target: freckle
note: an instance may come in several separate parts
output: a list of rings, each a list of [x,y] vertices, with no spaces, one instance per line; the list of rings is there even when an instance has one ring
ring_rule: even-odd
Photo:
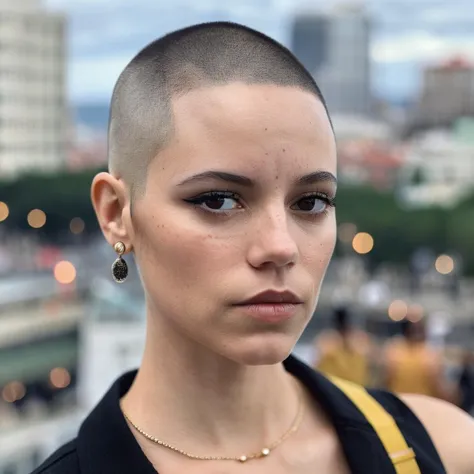
[[[286,152],[286,150],[287,149],[283,148],[283,152]]]
[[[269,130],[267,129],[269,128],[265,128],[265,131]]]

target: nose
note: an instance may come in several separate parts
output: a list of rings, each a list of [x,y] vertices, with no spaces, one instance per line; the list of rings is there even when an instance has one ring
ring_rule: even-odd
[[[265,215],[260,215],[253,217],[258,223],[250,230],[251,240],[247,257],[249,264],[253,267],[258,269],[272,266],[276,268],[280,268],[292,265],[297,262],[299,253],[298,247],[294,237],[291,233],[287,216],[283,210],[281,211],[266,212]]]

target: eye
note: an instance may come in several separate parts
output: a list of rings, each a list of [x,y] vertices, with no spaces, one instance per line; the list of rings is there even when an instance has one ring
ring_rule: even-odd
[[[214,191],[200,195],[195,198],[186,201],[202,208],[203,210],[211,212],[226,212],[242,208],[242,206],[239,202],[239,197],[237,194],[230,192],[218,192]]]
[[[295,210],[307,213],[315,214],[319,214],[323,213],[327,211],[329,207],[334,207],[335,205],[334,199],[333,199],[326,195],[321,193],[306,195],[290,207]]]

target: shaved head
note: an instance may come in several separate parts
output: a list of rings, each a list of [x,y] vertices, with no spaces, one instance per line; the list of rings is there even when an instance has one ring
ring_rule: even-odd
[[[254,30],[237,24],[225,22],[215,22],[196,25],[173,32],[150,43],[133,58],[120,75],[113,92],[111,103],[108,138],[109,147],[108,156],[110,172],[124,181],[130,190],[132,198],[141,196],[145,191],[147,172],[150,163],[167,145],[173,137],[173,123],[172,100],[193,90],[237,82],[248,84],[267,84],[299,88],[315,95],[326,106],[320,90],[311,75],[289,50],[270,38]]]

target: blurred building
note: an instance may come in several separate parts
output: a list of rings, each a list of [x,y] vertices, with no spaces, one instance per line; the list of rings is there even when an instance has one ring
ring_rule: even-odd
[[[404,163],[404,154],[402,148],[386,143],[379,143],[367,140],[356,140],[351,142],[347,142],[341,145],[338,150],[338,178],[341,183],[345,183],[359,185],[367,185],[382,190],[393,189],[397,184],[399,172]]]
[[[0,0],[0,177],[11,177],[30,169],[51,170],[61,167],[65,161],[67,117],[66,90],[66,51],[65,36],[66,24],[64,16],[47,11],[40,0]]]
[[[379,142],[390,142],[396,140],[396,128],[386,121],[372,119],[355,115],[343,114],[332,114],[331,119],[338,142],[343,142],[349,140],[358,140],[356,139],[373,140]]]
[[[474,66],[461,58],[454,58],[445,63],[427,68],[424,72],[423,78],[422,93],[411,120],[411,128],[415,130],[432,127],[449,126],[457,119],[464,116],[474,116]]]
[[[291,44],[291,48],[294,53],[303,64],[309,72],[316,76],[327,61],[328,51],[328,45],[330,26],[330,19],[327,15],[319,14],[317,15],[313,14],[311,15],[297,16],[294,20],[292,27]]]
[[[357,6],[340,6],[327,13],[312,12],[298,15],[294,19],[292,30],[291,49],[313,75],[317,81],[324,95],[331,113],[345,113],[354,115],[367,115],[371,112],[372,98],[371,94],[370,39],[370,20],[364,8]]]
[[[59,286],[51,273],[29,274],[0,280],[0,474],[23,474],[31,472],[56,449],[76,436],[80,423],[120,374],[139,365],[144,343],[144,300],[139,278],[134,267],[130,266],[132,280],[126,289],[117,287],[110,279],[108,265],[100,271],[95,269],[87,273],[78,266],[78,278],[68,292],[64,286]],[[94,253],[86,258],[103,262],[111,253],[105,242],[93,247]]]
[[[438,205],[448,207],[454,206],[463,198],[474,191],[474,140],[470,141],[464,138],[466,125],[460,128],[459,132],[449,132],[445,130],[433,130],[420,134],[413,138],[408,148],[406,165],[401,175],[403,186],[402,198],[408,205],[415,206]],[[470,135],[474,136],[474,122],[473,122]]]
[[[380,189],[390,189],[395,187],[400,169],[404,162],[404,154],[403,145],[397,142],[395,128],[386,122],[356,115],[338,114],[333,114],[332,119],[338,147],[338,179],[343,183],[358,185],[368,185]]]

